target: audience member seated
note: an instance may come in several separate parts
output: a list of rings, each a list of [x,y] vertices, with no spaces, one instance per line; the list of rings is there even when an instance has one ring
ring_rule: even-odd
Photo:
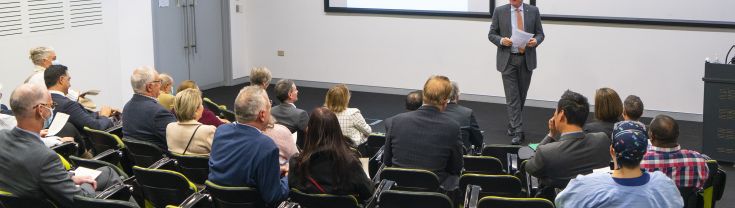
[[[74,142],[74,137],[65,137],[51,136],[47,137],[48,129],[42,129],[39,133],[42,141],[46,147],[51,147],[66,142]],[[0,114],[0,130],[11,130],[17,126],[17,122],[15,116],[11,115],[4,114]],[[47,125],[49,119],[46,120],[48,121],[44,121],[44,125]],[[69,127],[74,128],[73,125],[68,125]],[[2,93],[0,93],[0,100],[2,97]],[[49,116],[50,120],[53,116],[52,112],[52,116]],[[59,133],[64,133],[63,129]],[[73,132],[77,132],[76,130],[72,130]],[[53,103],[53,100],[48,102]],[[0,86],[0,90],[3,88]],[[45,126],[41,128],[47,128]],[[53,112],[53,107],[52,110]],[[68,132],[70,131],[65,131]]]
[[[409,93],[406,98],[405,103],[405,107],[407,111],[412,111],[416,110],[420,107],[422,106],[422,92],[421,90],[417,90]],[[392,122],[393,117],[391,117],[387,118],[383,121],[386,131],[389,129],[392,123]]]
[[[544,190],[542,197],[553,199],[551,191],[555,188],[564,188],[570,180],[580,174],[586,174],[597,168],[608,167],[611,159],[607,151],[610,145],[610,138],[603,133],[585,133],[582,129],[589,113],[589,104],[585,96],[568,90],[561,96],[553,116],[548,122],[549,133],[540,143],[536,150],[535,155],[526,163],[525,170],[531,175],[539,178],[540,184]]]
[[[296,141],[289,129],[281,124],[277,124],[276,118],[271,118],[271,121],[264,132],[264,134],[271,138],[277,146],[279,150],[279,162],[281,169],[287,169],[288,167],[290,158],[294,155],[299,152],[299,151],[296,145]]]
[[[651,121],[649,134],[651,145],[643,158],[641,165],[642,168],[650,172],[657,171],[661,171],[674,181],[678,188],[693,187],[700,190],[709,176],[709,170],[706,162],[709,158],[695,151],[691,150],[682,149],[678,143],[679,127],[676,121],[671,117],[664,115],[658,115]]]
[[[61,207],[73,207],[73,195],[81,195],[91,197],[95,196],[95,191],[102,191],[110,186],[121,182],[120,178],[109,166],[97,169],[102,172],[96,179],[88,176],[74,176],[65,170],[60,160],[60,156],[41,142],[39,134],[45,120],[52,116],[52,105],[51,96],[43,85],[29,84],[22,84],[11,94],[10,103],[11,107],[14,111],[18,126],[10,130],[0,130],[0,171],[0,190],[10,193],[16,197],[39,199],[50,199]]]
[[[80,132],[85,127],[98,130],[106,130],[114,125],[113,119],[110,117],[118,113],[105,105],[99,112],[92,112],[86,109],[79,103],[72,100],[67,97],[67,93],[71,86],[71,77],[66,66],[62,65],[51,65],[44,71],[44,78],[46,86],[51,94],[53,101],[57,106],[55,109],[55,113],[64,113],[69,115],[69,122],[73,124]]]
[[[267,89],[270,84],[272,78],[271,73],[269,69],[265,67],[255,67],[251,69],[250,76],[250,85],[253,86],[261,86],[264,90],[268,90]]]
[[[452,84],[452,90],[450,96],[450,102],[448,103],[444,113],[454,120],[458,122],[461,128],[469,128],[471,132],[461,132],[464,133],[468,133],[468,141],[462,141],[465,142],[469,142],[469,144],[464,144],[465,147],[470,147],[470,145],[474,145],[476,147],[481,147],[483,143],[483,137],[480,131],[479,126],[476,120],[472,109],[463,106],[458,104],[459,99],[460,95],[460,91],[457,83],[453,81]]]
[[[614,131],[612,144],[609,148],[609,154],[613,159],[615,167],[612,173],[600,172],[578,177],[570,181],[569,185],[558,195],[555,201],[558,208],[569,207],[657,207],[667,208],[684,206],[682,197],[674,183],[662,173],[658,171],[648,172],[641,170],[640,163],[647,149],[648,139],[646,132],[633,128],[629,129],[619,128]]]
[[[304,151],[294,158],[290,165],[289,186],[307,193],[316,194],[353,195],[362,203],[366,202],[372,195],[373,185],[363,169],[362,165],[355,152],[344,142],[346,138],[342,135],[338,120],[334,113],[326,108],[322,107],[314,110],[311,115],[308,125],[309,132],[307,132]]]
[[[299,131],[304,132],[307,123],[309,119],[308,113],[304,110],[297,108],[294,103],[298,100],[298,90],[293,80],[283,79],[276,83],[274,91],[277,99],[279,100],[280,104],[272,108],[272,115],[274,116],[278,123],[288,127],[291,132]]]
[[[644,106],[643,103],[639,97],[635,95],[630,95],[624,100],[623,105],[623,112],[622,116],[624,121],[631,121],[636,122],[645,129],[647,129],[645,125],[639,121],[641,116],[642,116],[644,110]]]
[[[458,123],[442,112],[446,109],[447,104],[452,88],[450,81],[446,76],[432,76],[426,82],[423,89],[423,105],[419,109],[394,116],[393,123],[386,133],[385,151],[383,157],[384,164],[389,167],[424,169],[434,173],[439,177],[442,189],[449,191],[458,189],[458,177],[463,167],[462,144],[460,137],[460,127]]]
[[[11,129],[17,125],[14,117],[12,113],[6,113],[10,111],[4,106],[6,105],[1,104],[0,105],[2,105],[2,112],[0,112],[0,130],[5,129]],[[0,99],[1,101],[3,95],[2,90],[2,84],[0,84]]]
[[[622,101],[618,95],[613,89],[607,88],[601,88],[596,91],[595,98],[595,113],[594,111],[595,118],[592,122],[585,124],[583,128],[585,133],[604,132],[608,138],[611,138],[611,133],[615,123],[619,121],[623,111]]]
[[[216,184],[227,186],[248,186],[256,188],[260,193],[263,201],[272,206],[276,205],[288,197],[288,181],[287,177],[279,178],[286,174],[285,170],[279,168],[279,151],[272,139],[262,133],[270,122],[271,116],[271,105],[267,94],[261,86],[247,86],[240,91],[235,101],[235,111],[237,119],[237,123],[224,124],[217,129],[213,143],[209,161],[210,169],[208,179]]]
[[[160,105],[167,109],[173,109],[174,98],[173,91],[173,78],[169,75],[164,73],[159,75],[159,79],[161,79],[161,91],[158,96],[157,98]]]
[[[53,48],[47,47],[37,47],[31,49],[29,57],[34,65],[33,73],[23,82],[26,83],[37,84],[42,86],[46,86],[44,76],[44,72],[48,67],[57,62],[57,56]],[[68,98],[76,102],[79,101],[80,94],[74,90],[70,89],[67,95]]]
[[[167,150],[166,133],[167,124],[177,121],[172,113],[160,105],[156,99],[160,93],[161,81],[158,77],[158,73],[155,69],[148,67],[142,67],[134,70],[131,79],[132,88],[135,93],[129,101],[125,105],[123,111],[123,134],[126,138],[139,140],[152,143],[164,150]]]
[[[199,122],[206,125],[211,125],[217,127],[225,123],[231,123],[228,120],[217,117],[210,109],[204,108],[201,118],[198,119],[198,123]],[[177,90],[177,93],[187,89],[193,89],[200,90],[199,86],[192,80],[184,80],[179,86]]]
[[[0,114],[9,115],[13,115],[12,111],[4,104],[1,104],[0,102]],[[2,99],[2,95],[3,95],[2,91],[3,87],[1,83],[0,85],[0,99]]]
[[[187,89],[176,94],[174,101],[174,106],[175,116],[178,122],[169,123],[166,129],[166,141],[170,152],[184,155],[187,154],[209,154],[211,151],[212,142],[216,127],[209,125],[204,125],[197,121],[202,115],[203,109],[201,93],[198,89]]]
[[[352,144],[357,147],[365,143],[372,130],[370,126],[366,122],[359,109],[355,108],[348,108],[350,98],[351,94],[346,85],[342,84],[338,84],[327,91],[325,102],[325,106],[330,110],[335,113],[338,119],[343,135],[350,138]]]

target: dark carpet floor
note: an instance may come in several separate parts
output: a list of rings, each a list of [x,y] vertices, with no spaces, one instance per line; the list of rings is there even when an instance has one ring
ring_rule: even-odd
[[[485,144],[510,144],[510,137],[506,135],[507,118],[504,104],[464,101],[458,103],[472,109],[481,128],[484,132]],[[360,109],[364,117],[370,119],[384,119],[405,111],[404,106],[405,96],[388,94],[351,91],[352,95],[349,106]],[[523,114],[526,143],[539,143],[548,130],[547,121],[553,114],[554,109],[533,107],[526,107]],[[679,121],[680,129],[679,142],[683,148],[701,151],[703,126],[701,122]],[[327,89],[317,88],[299,87],[299,99],[296,103],[297,107],[310,112],[315,108],[323,105]],[[233,86],[216,88],[203,91],[204,96],[219,104],[227,105],[228,109],[232,109],[235,97],[239,91],[246,84]],[[735,193],[735,182],[729,182],[722,200],[718,203],[719,207],[735,207]],[[735,168],[732,163],[720,163],[721,167],[732,177],[735,172]],[[384,132],[384,126],[380,123],[372,127],[374,132]],[[273,86],[268,88],[269,97],[277,104],[278,102],[273,93]],[[642,123],[649,123],[652,118],[641,118]],[[594,117],[590,114],[589,118]]]

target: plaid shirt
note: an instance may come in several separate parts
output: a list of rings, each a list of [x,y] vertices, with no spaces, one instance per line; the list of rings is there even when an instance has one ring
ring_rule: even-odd
[[[678,146],[671,148],[664,148],[656,147],[651,145],[644,157],[641,163],[641,168],[650,172],[657,171],[661,171],[673,180],[677,187],[694,187],[701,189],[708,177],[709,171],[706,163],[706,159],[698,152],[690,150],[682,149]]]

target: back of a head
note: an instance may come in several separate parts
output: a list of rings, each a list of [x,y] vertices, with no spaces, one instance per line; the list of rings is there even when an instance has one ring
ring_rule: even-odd
[[[294,86],[294,82],[292,80],[286,79],[280,79],[275,85],[274,91],[277,99],[280,101],[278,102],[284,103],[288,98],[293,86]]]
[[[173,79],[171,76],[165,73],[161,73],[160,75],[159,73],[159,78],[161,79],[161,83],[162,89],[171,85],[172,85],[174,80]]]
[[[624,112],[626,116],[632,120],[639,120],[642,115],[644,110],[644,106],[643,103],[639,97],[635,95],[630,95],[625,99],[624,104]]]
[[[621,99],[618,95],[613,89],[609,88],[601,88],[596,91],[595,100],[595,117],[597,120],[609,122],[617,122],[622,114],[622,110],[623,108]]]
[[[435,106],[439,107],[447,103],[452,90],[452,86],[450,81],[448,77],[439,75],[432,75],[426,82],[423,89],[423,103],[426,104]]]
[[[257,119],[260,112],[266,109],[267,105],[267,101],[265,97],[265,91],[262,87],[258,86],[254,86],[250,85],[243,88],[239,93],[235,101],[234,105],[234,109],[236,116],[236,120],[240,123],[247,123],[255,121]]]
[[[198,109],[202,104],[201,92],[196,89],[187,89],[178,93],[177,93],[174,99],[174,106],[175,116],[178,121],[187,121],[195,119],[195,115]]]
[[[421,90],[417,90],[409,93],[406,98],[405,106],[407,110],[412,111],[416,110],[422,106],[423,102],[423,91]]]
[[[643,157],[646,154],[648,142],[648,136],[645,131],[640,131],[639,128],[620,128],[613,131],[612,146],[618,165],[626,168],[633,169],[638,168]],[[624,125],[621,127],[625,127],[629,125]]]
[[[195,81],[191,80],[185,80],[180,83],[178,88],[177,89],[177,93],[187,89],[195,89],[199,90],[199,88]]]
[[[578,93],[568,90],[561,96],[557,106],[557,111],[563,110],[568,124],[583,127],[587,119],[589,112],[589,105],[588,101],[586,97]]]
[[[34,106],[42,103],[46,103],[45,99],[48,94],[46,87],[35,84],[27,83],[19,86],[13,91],[10,97],[9,103],[12,110],[16,118],[24,118],[33,116],[33,110]]]
[[[133,74],[132,74],[130,79],[131,81],[131,85],[135,93],[146,93],[146,88],[147,84],[152,82],[156,80],[157,78],[158,73],[154,68],[147,66],[143,66],[145,67],[141,67],[134,69]]]
[[[29,57],[34,65],[38,65],[39,66],[43,65],[45,61],[49,59],[52,53],[54,53],[54,49],[49,47],[42,47],[44,46],[40,47],[32,48],[29,53]]]
[[[678,143],[679,129],[678,123],[672,117],[665,115],[657,115],[651,122],[649,127],[649,131],[652,137],[652,140],[657,141],[654,143],[661,144],[671,144],[673,145]]]
[[[449,98],[451,101],[452,102],[457,102],[459,99],[460,91],[458,85],[459,84],[455,81],[453,81],[451,82],[452,86],[452,90],[450,94]]]
[[[68,69],[66,66],[62,65],[50,65],[44,72],[44,79],[46,87],[49,88],[57,84],[59,84],[58,83],[62,76],[64,76],[68,74]]]
[[[339,113],[347,109],[349,102],[351,94],[349,90],[345,84],[338,84],[329,89],[326,95],[325,102],[325,106],[330,110],[336,113]]]
[[[271,73],[269,69],[265,67],[255,67],[251,69],[250,75],[250,79],[251,85],[266,86],[270,83],[272,76],[271,78]]]
[[[332,160],[332,171],[329,172],[335,182],[334,186],[342,189],[352,186],[348,181],[351,174],[350,163],[358,160],[351,150],[348,144],[351,140],[343,136],[337,117],[333,112],[324,107],[318,107],[311,112],[307,126],[304,149],[296,159],[297,175],[301,181],[306,181],[306,176],[312,172],[310,169],[312,159],[315,155],[319,155],[320,159]]]

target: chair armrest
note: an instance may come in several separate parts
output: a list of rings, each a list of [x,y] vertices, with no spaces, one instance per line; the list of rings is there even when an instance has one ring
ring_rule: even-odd
[[[95,198],[100,199],[114,199],[128,201],[132,194],[132,185],[130,185],[122,183],[119,183],[109,187],[96,195]]]
[[[207,198],[205,199],[209,200],[209,194],[205,194],[203,193],[204,189],[202,189],[202,190],[191,195],[184,200],[179,206],[179,207],[184,208],[189,208],[198,207],[197,204],[200,203],[201,200]]]
[[[163,157],[163,158],[157,161],[152,164],[147,168],[156,169],[168,169],[166,168],[161,168],[164,167],[175,167],[176,160],[167,157]]]
[[[366,204],[365,208],[372,208],[377,207],[378,201],[383,192],[384,192],[391,189],[395,184],[395,182],[390,180],[384,179],[383,179],[378,185],[375,190],[374,194],[369,198]]]
[[[481,187],[476,185],[468,185],[466,191],[464,201],[464,208],[477,208],[477,206],[479,199],[479,192],[481,191]]]
[[[280,204],[279,205],[277,208],[294,208],[299,207],[299,204],[295,202],[292,202],[287,200],[285,201],[284,201]]]

